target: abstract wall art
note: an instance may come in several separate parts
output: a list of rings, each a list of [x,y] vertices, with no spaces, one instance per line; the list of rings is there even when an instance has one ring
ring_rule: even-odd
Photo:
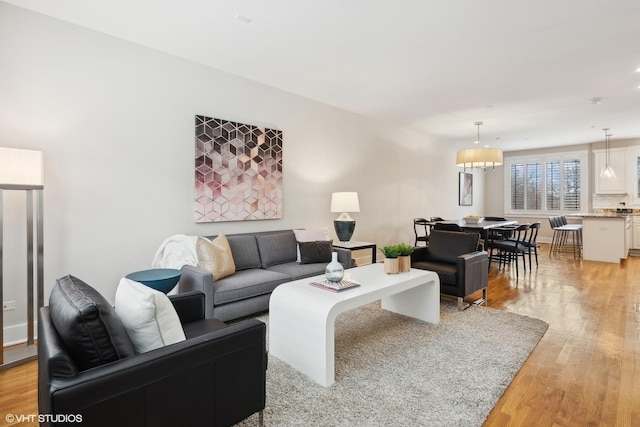
[[[459,172],[459,206],[472,206],[473,202],[473,175],[470,173]]]
[[[195,219],[196,223],[251,220],[278,219],[283,217],[282,159],[283,151],[283,138],[282,131],[198,115],[195,118]]]

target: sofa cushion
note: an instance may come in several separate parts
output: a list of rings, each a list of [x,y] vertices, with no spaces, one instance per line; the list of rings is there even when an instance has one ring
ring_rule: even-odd
[[[284,274],[272,271],[260,269],[250,269],[238,271],[233,275],[220,280],[213,283],[214,289],[214,306],[218,305],[246,299],[265,294],[271,293],[277,285],[290,281],[290,277]]]
[[[300,262],[300,251],[299,246],[300,242],[319,241],[326,241],[330,240],[328,231],[328,227],[321,227],[323,228],[311,229],[293,229],[296,239],[298,243],[297,254],[297,261]]]
[[[126,278],[122,278],[117,289],[115,299],[115,308],[121,319],[137,353],[142,353],[171,344],[183,341],[186,339],[180,320],[172,303],[164,293],[151,288],[145,285]]]
[[[239,234],[235,235],[226,235],[232,254],[236,271],[241,270],[255,268],[261,268],[261,262],[256,239],[254,234]]]
[[[298,242],[300,253],[300,264],[321,263],[327,263],[331,262],[332,256],[332,240],[327,241],[320,241]]]
[[[268,268],[273,265],[296,261],[297,253],[297,243],[293,231],[282,231],[284,232],[273,233],[257,234],[256,239],[260,256],[262,268]]]
[[[84,370],[122,359],[135,354],[133,346],[119,317],[113,308],[99,292],[78,278],[69,275],[57,280],[49,299],[49,308],[51,319],[60,337],[68,349],[79,369]]]
[[[453,285],[457,284],[457,268],[456,264],[437,262],[423,261],[420,261],[412,263],[411,267],[424,270],[429,270],[433,271],[437,273],[442,284],[448,284]]]
[[[467,233],[437,230],[433,230],[429,237],[428,253],[427,260],[438,261],[456,264],[458,256],[476,251],[479,237],[477,233]]]
[[[297,262],[291,262],[272,266],[267,270],[280,273],[288,276],[291,281],[302,278],[320,275],[324,275],[327,263],[323,263],[301,264]]]
[[[198,257],[198,264],[199,268],[212,272],[213,280],[218,280],[224,277],[234,274],[236,268],[229,243],[225,235],[221,233],[212,241],[203,237],[198,237],[196,241],[196,249]]]

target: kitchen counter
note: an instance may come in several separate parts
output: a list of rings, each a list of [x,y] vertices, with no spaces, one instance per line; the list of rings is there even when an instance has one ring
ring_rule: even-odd
[[[583,259],[588,260],[617,263],[627,258],[631,237],[630,218],[629,214],[603,213],[586,213],[573,215],[582,217],[583,231]]]
[[[634,214],[622,213],[578,213],[574,214],[570,214],[566,215],[567,217],[586,218],[624,218]]]

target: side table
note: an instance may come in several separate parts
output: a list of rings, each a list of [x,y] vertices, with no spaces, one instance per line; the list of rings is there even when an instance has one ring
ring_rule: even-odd
[[[367,249],[371,249],[372,253],[372,264],[376,264],[376,257],[377,247],[375,243],[358,241],[349,241],[347,242],[337,242],[333,244],[333,246],[339,248],[348,250],[352,252],[358,250]]]
[[[175,269],[170,269],[152,269],[134,272],[125,276],[126,278],[143,284],[166,294],[173,289],[178,282],[181,276],[181,270]]]

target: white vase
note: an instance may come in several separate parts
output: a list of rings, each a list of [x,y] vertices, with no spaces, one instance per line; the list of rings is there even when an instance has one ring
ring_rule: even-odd
[[[339,263],[337,259],[338,253],[336,252],[332,252],[332,261],[327,265],[325,269],[325,273],[326,279],[330,282],[340,282],[344,276],[344,270],[343,266]]]

